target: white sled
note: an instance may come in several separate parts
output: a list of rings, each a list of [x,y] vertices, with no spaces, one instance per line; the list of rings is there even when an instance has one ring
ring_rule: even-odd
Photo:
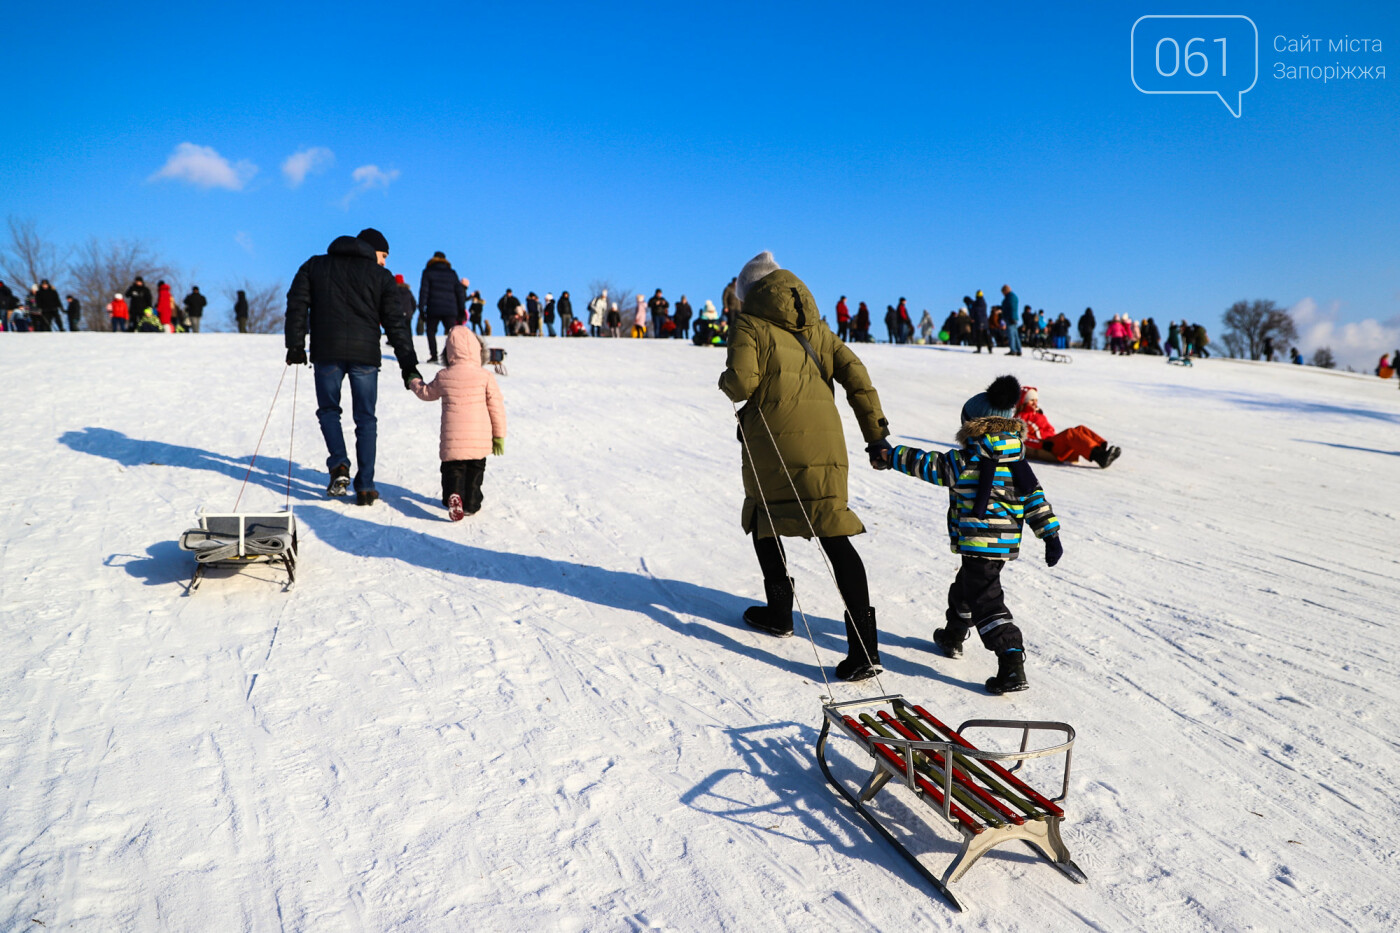
[[[280,566],[288,573],[284,591],[290,589],[294,582],[298,543],[297,527],[294,514],[290,506],[286,510],[272,513],[199,513],[199,527],[185,531],[179,538],[179,548],[194,553],[196,568],[186,594],[192,594],[198,587],[208,567],[241,567],[250,563],[266,563]]]

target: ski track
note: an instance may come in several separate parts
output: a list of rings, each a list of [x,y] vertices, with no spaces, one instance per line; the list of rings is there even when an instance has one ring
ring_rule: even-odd
[[[995,849],[959,884],[970,913],[953,915],[826,785],[812,758],[825,686],[806,638],[772,640],[746,630],[738,615],[763,592],[750,545],[737,527],[741,490],[731,405],[713,388],[723,354],[675,342],[495,340],[510,349],[508,455],[488,463],[483,512],[454,526],[438,504],[437,409],[400,392],[388,360],[380,391],[380,504],[367,510],[324,498],[324,455],[303,378],[289,495],[303,521],[299,584],[285,595],[269,568],[210,573],[197,595],[184,596],[191,564],[172,542],[200,508],[229,509],[247,472],[244,508],[279,508],[287,496],[287,403],[275,410],[258,463],[249,462],[278,375],[279,339],[211,334],[172,342],[82,334],[0,340],[0,378],[10,397],[60,368],[89,375],[14,413],[4,456],[13,496],[0,505],[0,929],[396,929],[703,930],[808,929],[1155,930],[1392,929],[1400,924],[1400,855],[1383,830],[1399,816],[1400,744],[1394,734],[1396,636],[1385,608],[1400,601],[1394,531],[1400,422],[1393,385],[1294,368],[1208,361],[1190,370],[1085,353],[1069,367],[915,347],[860,347],[898,439],[936,448],[950,440],[961,401],[1003,370],[1037,386],[1056,426],[1086,423],[1126,450],[1114,469],[1036,467],[1065,528],[1066,559],[1051,571],[1033,540],[1005,575],[1009,602],[1027,636],[1032,691],[998,700],[980,692],[995,660],[975,646],[956,663],[928,651],[956,563],[943,534],[944,490],[864,468],[853,420],[842,404],[852,462],[851,501],[870,531],[858,541],[881,620],[885,688],[918,699],[955,724],[972,717],[1065,719],[1079,731],[1065,837],[1091,882],[1075,887],[1020,847]],[[795,540],[788,549],[801,605],[828,670],[844,649],[840,605],[815,545]],[[958,847],[954,832],[925,823],[923,805],[898,788],[875,802],[885,824],[940,871]],[[233,358],[254,376],[243,401],[160,402]],[[832,739],[837,775],[855,785],[866,770],[848,740]],[[1333,532],[1359,522],[1379,532],[1354,544]],[[119,403],[89,392],[108,383],[132,387]],[[1053,766],[1032,762],[1031,774],[1053,788]]]

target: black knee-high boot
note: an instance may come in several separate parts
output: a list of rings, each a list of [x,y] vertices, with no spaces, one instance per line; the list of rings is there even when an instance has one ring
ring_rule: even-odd
[[[845,615],[845,621],[848,644],[848,656],[836,666],[835,674],[839,679],[851,682],[866,680],[881,672],[878,648],[878,636],[875,609],[867,606],[863,611],[859,612],[854,620],[848,611]]]
[[[764,580],[767,606],[751,606],[744,613],[743,618],[746,624],[759,631],[778,637],[790,637],[793,633],[792,610],[794,595],[792,578],[784,577]]]

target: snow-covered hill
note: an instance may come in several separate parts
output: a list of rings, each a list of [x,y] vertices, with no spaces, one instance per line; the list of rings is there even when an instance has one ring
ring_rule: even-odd
[[[994,699],[980,689],[995,660],[976,646],[957,662],[928,651],[957,562],[943,539],[944,491],[901,476],[854,467],[850,493],[870,533],[857,539],[881,621],[886,689],[916,698],[947,720],[990,717],[1066,720],[1079,730],[1065,838],[1091,882],[1078,887],[1016,847],[994,851],[961,884],[972,912],[956,916],[829,791],[811,757],[824,689],[807,639],[773,640],[745,629],[739,613],[763,592],[752,549],[737,525],[741,494],[731,404],[714,388],[724,353],[678,342],[507,340],[508,455],[488,463],[483,512],[454,526],[438,504],[437,409],[402,390],[391,363],[380,380],[380,504],[368,509],[324,498],[324,458],[307,371],[300,373],[290,495],[303,527],[299,584],[285,595],[266,568],[214,573],[192,598],[183,594],[193,563],[173,542],[199,510],[233,506],[282,369],[279,337],[78,335],[0,338],[5,423],[0,536],[0,928],[107,930],[698,930],[1393,929],[1400,924],[1396,605],[1400,605],[1400,395],[1393,384],[1293,367],[1206,361],[1191,369],[1080,352],[1069,366],[919,347],[860,347],[897,437],[924,447],[949,444],[962,401],[1005,370],[1036,386],[1055,426],[1090,425],[1125,450],[1113,468],[1037,466],[1064,529],[1065,561],[1050,571],[1034,542],[1003,578],[1028,641],[1030,692]],[[843,652],[838,598],[813,544],[789,547],[823,666]],[[242,505],[276,509],[286,497],[291,374]],[[920,837],[939,868],[956,846],[941,828]],[[916,809],[885,802],[889,821],[912,826]],[[854,780],[861,765],[842,741],[843,774]],[[847,409],[848,445],[861,448]]]

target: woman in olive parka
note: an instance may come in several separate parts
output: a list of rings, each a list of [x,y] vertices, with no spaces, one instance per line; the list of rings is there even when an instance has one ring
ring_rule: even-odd
[[[821,320],[816,302],[800,278],[779,267],[769,252],[763,252],[746,264],[735,285],[743,308],[729,337],[727,365],[718,386],[735,404],[744,403],[738,415],[745,497],[741,525],[753,537],[769,604],[748,608],[743,618],[751,627],[782,638],[792,634],[793,581],[786,575],[781,536],[817,537],[830,560],[845,604],[848,657],[836,667],[837,677],[851,681],[867,679],[880,671],[874,610],[870,605],[865,569],[849,538],[865,530],[847,503],[848,458],[840,416],[834,400],[835,383],[840,383],[857,418],[873,467],[889,433],[877,394],[861,361]]]

